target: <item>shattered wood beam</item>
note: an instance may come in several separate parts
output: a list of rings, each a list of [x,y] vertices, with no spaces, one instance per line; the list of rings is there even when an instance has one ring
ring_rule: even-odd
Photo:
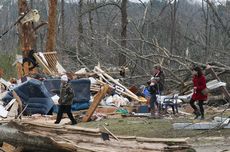
[[[126,92],[132,96],[132,98],[133,98],[138,101],[139,101],[138,96],[137,96],[124,86],[120,83],[114,79],[109,75],[101,69],[99,67],[95,66],[95,69],[109,79],[114,83],[119,86],[123,88],[125,91]]]
[[[14,90],[13,89],[13,93],[12,91],[13,96],[16,100],[16,101],[18,104],[18,113],[19,115],[22,111],[22,102],[20,98]]]
[[[85,122],[89,121],[89,120],[93,114],[97,107],[101,101],[101,100],[105,95],[107,92],[109,88],[110,87],[106,84],[107,85],[104,85],[101,89],[94,97],[93,102],[90,106],[86,114],[83,118],[82,121]]]

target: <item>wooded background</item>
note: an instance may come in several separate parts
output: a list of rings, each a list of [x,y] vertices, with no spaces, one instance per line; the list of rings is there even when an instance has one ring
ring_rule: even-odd
[[[94,66],[99,63],[105,68],[123,66],[128,67],[130,71],[124,80],[130,84],[140,84],[146,82],[150,77],[151,68],[156,64],[161,64],[166,74],[167,81],[175,86],[182,85],[191,78],[189,67],[193,64],[205,66],[206,63],[213,65],[223,81],[229,82],[230,64],[230,1],[225,2],[216,0],[202,0],[198,3],[191,0],[151,0],[145,3],[139,0],[139,3],[134,3],[127,0],[70,0],[66,1],[62,0],[27,0],[31,9],[37,9],[41,17],[39,23],[34,23],[34,26],[47,22],[48,20],[50,2],[57,1],[56,28],[56,50],[58,53],[60,63],[68,70],[75,71],[82,67],[92,70]],[[0,0],[0,33],[2,33],[10,27],[18,18],[18,0]],[[2,55],[8,55],[12,58],[16,53],[21,54],[19,47],[18,36],[18,30],[16,26],[0,39],[0,51]],[[46,47],[48,26],[44,25],[36,31],[36,44],[33,49],[43,52]],[[5,74],[12,75],[12,70],[5,70]],[[1,57],[2,62],[9,60]]]

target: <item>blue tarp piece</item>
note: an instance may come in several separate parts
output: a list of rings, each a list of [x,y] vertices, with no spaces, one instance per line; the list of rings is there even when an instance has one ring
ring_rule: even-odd
[[[43,83],[41,81],[34,79],[32,79],[25,82],[14,88],[14,90],[20,98],[21,99],[24,106],[27,105],[28,105],[24,113],[26,115],[36,114],[37,113],[42,114],[46,114],[50,111],[54,104],[51,98],[49,97],[51,96],[50,94]],[[4,102],[7,103],[13,98],[12,96],[12,92],[9,92],[3,99]],[[9,98],[12,97],[11,99]]]
[[[77,111],[87,109],[89,108],[90,104],[89,102],[84,102],[80,103],[73,103],[71,107],[72,112],[73,111]],[[54,105],[53,110],[54,113],[57,113],[58,111],[58,107],[59,109],[58,105]]]

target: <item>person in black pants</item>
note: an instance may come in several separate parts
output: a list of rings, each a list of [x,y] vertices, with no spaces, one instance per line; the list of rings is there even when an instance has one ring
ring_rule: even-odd
[[[60,97],[58,101],[60,105],[59,104],[59,108],[57,116],[55,123],[55,124],[59,124],[62,118],[63,114],[63,113],[67,113],[68,116],[72,123],[72,125],[78,124],[77,123],[77,122],[74,118],[71,111],[71,106],[73,101],[73,97],[74,97],[73,91],[69,83],[68,82],[68,77],[65,75],[64,74],[61,78],[61,84]]]

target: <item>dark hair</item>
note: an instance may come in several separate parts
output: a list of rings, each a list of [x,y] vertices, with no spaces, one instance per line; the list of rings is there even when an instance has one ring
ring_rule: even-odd
[[[203,74],[202,69],[198,66],[197,66],[192,69],[195,71],[197,71],[198,75],[198,76],[202,76]]]

